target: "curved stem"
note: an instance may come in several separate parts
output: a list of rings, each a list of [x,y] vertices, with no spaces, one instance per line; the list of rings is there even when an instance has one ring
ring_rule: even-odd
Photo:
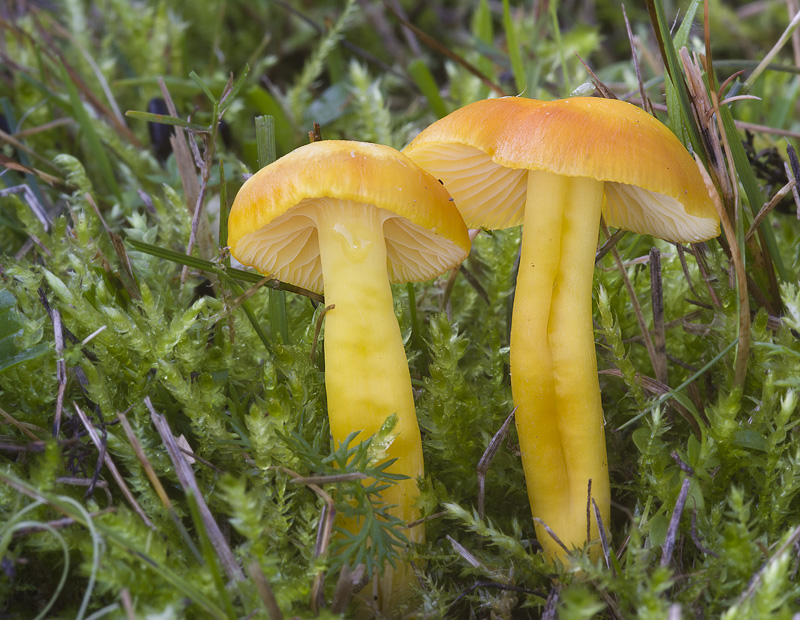
[[[565,177],[541,171],[530,171],[521,255],[511,334],[511,374],[518,432],[532,513],[550,527],[567,548],[580,547],[598,535],[594,518],[588,518],[588,487],[590,479],[592,495],[599,507],[604,524],[608,522],[610,499],[608,472],[592,322],[592,277],[604,184],[590,179]],[[537,535],[548,557],[566,560],[566,553],[538,524]]]
[[[397,506],[389,511],[406,523],[419,519],[419,512],[413,505],[418,497],[417,478],[423,474],[421,439],[416,417],[408,365],[401,334],[395,315],[391,290],[388,280],[386,250],[383,234],[384,213],[374,207],[329,199],[316,213],[326,304],[336,305],[325,318],[325,340],[326,388],[331,432],[336,446],[353,431],[362,431],[355,441],[360,441],[376,433],[389,415],[397,413],[394,440],[385,453],[386,459],[397,458],[388,471],[409,476],[383,492],[382,498],[386,504]],[[394,572],[388,565],[378,585],[381,608],[391,605],[391,599],[413,575],[409,568],[401,565]],[[425,528],[415,527],[406,533],[413,542],[422,542]]]

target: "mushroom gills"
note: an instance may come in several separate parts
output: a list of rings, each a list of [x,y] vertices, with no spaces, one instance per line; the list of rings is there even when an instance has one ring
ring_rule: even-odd
[[[456,203],[468,227],[491,229],[512,227],[522,223],[527,183],[526,170],[506,168],[495,163],[490,156],[475,147],[453,143],[428,144],[414,150],[414,161],[442,181]]]
[[[236,245],[235,254],[240,262],[276,278],[316,292],[323,291],[323,271],[319,256],[319,239],[315,223],[320,209],[329,210],[340,204],[348,204],[362,209],[371,208],[380,212],[386,244],[387,258],[387,272],[391,282],[423,281],[435,277],[463,258],[463,250],[454,243],[435,232],[373,205],[332,198],[305,199],[294,207],[258,230],[244,235]]]

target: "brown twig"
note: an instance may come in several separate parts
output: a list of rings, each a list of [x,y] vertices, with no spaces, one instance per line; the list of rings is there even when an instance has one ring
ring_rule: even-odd
[[[750,312],[747,279],[742,256],[737,241],[734,229],[714,184],[705,168],[695,154],[696,162],[720,218],[722,227],[729,244],[732,260],[738,284],[739,308],[739,318],[737,350],[734,381],[736,386],[743,386],[746,376],[751,336]]]
[[[310,357],[313,363],[316,357],[316,350],[318,345],[319,335],[321,331],[324,318],[327,313],[335,308],[335,304],[330,304],[322,309],[317,319],[313,341],[310,354]]]
[[[56,368],[56,376],[58,384],[58,391],[57,395],[55,416],[53,426],[53,437],[58,437],[60,431],[63,408],[63,404],[67,381],[66,369],[66,365],[63,354],[64,344],[64,339],[60,312],[56,309],[53,309],[51,315],[54,331],[55,350],[57,363]]]
[[[248,564],[248,572],[256,587],[256,590],[262,602],[270,620],[283,620],[283,615],[272,590],[263,572],[260,564],[256,559]]]
[[[668,527],[666,539],[662,549],[662,554],[660,566],[664,567],[668,566],[672,558],[674,548],[679,528],[681,516],[687,499],[691,481],[687,476],[682,482],[681,489]]]
[[[620,255],[616,247],[612,247],[611,252],[624,284],[629,294],[631,301],[649,357],[654,368],[656,367],[656,358],[655,351],[651,337],[643,316],[641,308],[634,288],[628,276]],[[609,229],[601,216],[601,226],[603,231],[607,238],[610,238]]]
[[[185,493],[192,495],[197,505],[198,510],[210,542],[229,578],[234,581],[243,580],[244,576],[227,541],[210,511],[199,488],[193,471],[181,452],[176,440],[165,417],[156,412],[149,397],[146,397],[144,401],[156,429],[161,437],[163,443],[175,468],[175,474],[181,484]]]
[[[663,290],[661,268],[661,256],[658,248],[654,247],[650,251],[650,259],[649,263],[651,284],[651,301],[654,324],[654,348],[656,365],[654,369],[657,380],[668,386],[668,373],[666,351]]]
[[[78,416],[92,441],[101,453],[101,459],[109,470],[126,498],[136,513],[148,527],[154,530],[156,529],[151,521],[134,497],[107,451],[105,451],[105,445],[100,440],[94,427],[84,412],[83,412],[74,401],[73,406]]]
[[[477,466],[478,496],[478,516],[483,520],[484,512],[485,486],[485,480],[490,466],[499,448],[507,435],[510,424],[514,417],[516,412],[516,408],[514,408],[490,441]]]
[[[767,216],[787,194],[795,190],[796,182],[792,179],[780,189],[776,193],[771,200],[764,204],[754,219],[750,227],[745,236],[747,242],[758,229],[760,225]]]
[[[396,12],[393,7],[384,2],[384,4],[389,11],[404,27],[412,31],[423,43],[443,56],[455,62],[460,65],[470,73],[475,76],[488,88],[494,92],[499,96],[506,96],[511,94],[488,78],[487,76],[476,67],[441,43],[436,39],[415,26]]]
[[[625,8],[624,4],[621,5],[624,20],[631,48],[633,62],[643,106],[646,112],[654,116],[654,112],[652,104],[646,94],[644,83],[643,81],[636,51],[636,47],[632,31]]]

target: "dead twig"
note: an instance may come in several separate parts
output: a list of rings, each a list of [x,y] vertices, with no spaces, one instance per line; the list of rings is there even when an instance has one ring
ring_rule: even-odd
[[[83,412],[74,401],[73,406],[78,416],[92,441],[100,452],[101,456],[100,459],[107,467],[120,488],[125,497],[131,505],[134,511],[150,529],[156,530],[156,528],[147,515],[138,503],[128,487],[116,466],[105,449],[105,444],[100,439],[94,427],[84,412]]]
[[[477,467],[478,493],[478,517],[483,520],[484,512],[485,488],[485,480],[490,466],[499,448],[507,435],[510,424],[514,418],[516,411],[515,407],[492,438],[480,460]]]
[[[244,576],[227,541],[210,511],[199,488],[193,471],[183,455],[165,417],[156,412],[149,397],[146,397],[144,401],[156,428],[166,448],[170,458],[175,468],[175,473],[186,494],[191,493],[196,503],[210,542],[229,578],[234,581],[243,580]]]
[[[691,482],[687,476],[682,482],[681,489],[668,527],[666,539],[662,549],[662,554],[660,566],[664,567],[668,566],[672,558],[681,518],[684,507],[688,496],[689,489]]]

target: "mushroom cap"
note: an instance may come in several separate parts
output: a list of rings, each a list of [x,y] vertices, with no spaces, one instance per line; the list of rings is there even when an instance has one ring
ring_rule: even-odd
[[[242,263],[286,282],[317,292],[323,292],[323,280],[317,232],[312,208],[317,200],[321,208],[332,199],[376,207],[382,211],[387,253],[387,272],[391,282],[424,281],[440,274],[463,261],[469,253],[470,241],[462,218],[452,199],[441,183],[401,153],[390,147],[354,141],[326,140],[305,145],[260,170],[247,180],[238,193],[231,208],[228,224],[228,240],[232,255]]]
[[[677,242],[697,242],[719,235],[719,219],[707,189],[692,157],[673,133],[658,120],[634,105],[617,100],[594,98],[575,98],[544,102],[516,96],[478,101],[459,109],[425,129],[403,150],[411,159],[443,181],[462,213],[468,227],[504,228],[522,224],[527,188],[526,170],[544,170],[571,177],[586,177],[605,182],[606,191],[603,212],[608,225]]]

